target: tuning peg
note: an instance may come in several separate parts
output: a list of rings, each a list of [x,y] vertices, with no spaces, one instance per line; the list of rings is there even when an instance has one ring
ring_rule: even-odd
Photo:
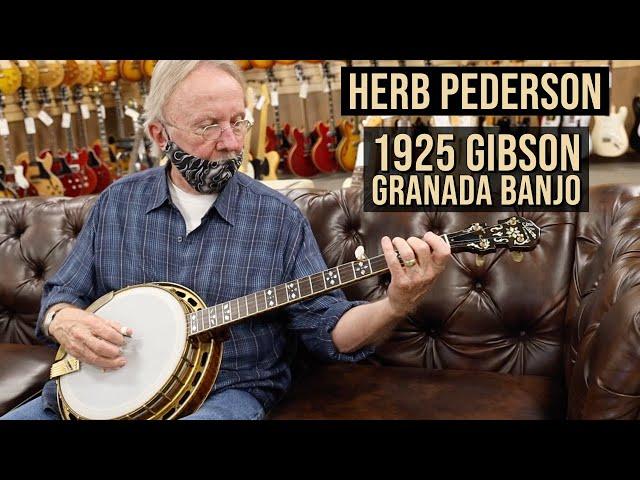
[[[519,251],[511,251],[510,254],[513,260],[518,263],[522,262],[522,261],[524,257],[523,252]]]
[[[365,254],[365,250],[363,246],[362,247],[361,245],[357,247],[355,251],[355,258],[360,261],[363,261],[367,259],[367,255]]]

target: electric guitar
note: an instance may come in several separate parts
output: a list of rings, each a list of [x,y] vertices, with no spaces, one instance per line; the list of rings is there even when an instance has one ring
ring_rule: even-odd
[[[317,139],[311,150],[312,160],[318,170],[324,173],[332,173],[339,169],[335,154],[337,143],[337,134],[334,116],[333,101],[331,90],[331,80],[332,76],[329,71],[329,63],[323,60],[322,64],[323,80],[325,85],[324,90],[328,100],[330,123],[328,125],[321,121],[317,122],[314,129],[317,135]]]
[[[278,90],[279,80],[276,78],[272,68],[267,69],[267,79],[270,87],[271,99],[271,105],[273,108],[275,120],[275,129],[267,125],[267,140],[266,151],[276,151],[280,157],[280,166],[286,169],[288,152],[291,147],[289,139],[290,131],[290,125],[287,123],[281,128],[280,115],[279,97]]]
[[[112,179],[111,174],[108,168],[96,154],[96,152],[89,146],[87,125],[86,123],[90,115],[89,107],[83,101],[84,93],[81,85],[74,86],[74,100],[78,108],[78,117],[81,121],[80,138],[80,144],[86,151],[88,156],[87,165],[96,175],[96,186],[91,193],[100,193],[112,183]]]
[[[94,83],[90,88],[90,94],[94,101],[96,108],[96,114],[98,121],[99,138],[93,142],[92,148],[97,156],[101,160],[103,165],[107,166],[111,179],[116,180],[120,178],[122,174],[119,163],[113,150],[109,147],[106,129],[106,110],[103,103],[102,94],[102,86],[98,83]]]
[[[309,130],[308,125],[308,116],[306,102],[308,87],[308,78],[304,76],[301,64],[296,64],[294,67],[297,80],[300,85],[299,95],[304,125],[303,130],[296,128],[293,131],[293,145],[289,151],[287,160],[289,169],[294,175],[301,177],[311,177],[317,174],[318,170],[311,157],[311,147],[314,141],[313,137],[306,134]]]
[[[625,129],[624,125],[628,110],[626,106],[622,106],[616,111],[615,105],[611,107],[611,113],[607,116],[594,116],[595,122],[592,132],[593,150],[595,154],[604,157],[618,157],[626,153],[629,146],[629,138]]]
[[[635,121],[631,131],[630,136],[629,142],[631,146],[636,152],[640,152],[640,95],[635,97],[634,97],[632,105],[634,112],[635,117]]]

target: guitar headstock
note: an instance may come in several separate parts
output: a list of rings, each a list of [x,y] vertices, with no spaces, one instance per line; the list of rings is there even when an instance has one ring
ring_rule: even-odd
[[[295,73],[297,81],[301,83],[308,79],[305,77],[303,69],[301,64],[297,62],[294,66]]]
[[[468,228],[447,235],[452,251],[463,251],[482,254],[495,251],[500,247],[518,251],[531,250],[539,241],[541,229],[532,221],[519,216],[514,216],[498,221],[497,225],[489,226],[485,223],[473,223]]]

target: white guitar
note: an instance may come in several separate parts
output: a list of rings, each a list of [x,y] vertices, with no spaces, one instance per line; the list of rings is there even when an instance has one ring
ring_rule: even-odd
[[[624,125],[628,110],[626,106],[622,106],[617,111],[613,105],[609,116],[596,116],[594,126],[592,131],[593,147],[594,153],[600,156],[607,157],[617,157],[623,155],[627,150],[629,146],[629,140]]]

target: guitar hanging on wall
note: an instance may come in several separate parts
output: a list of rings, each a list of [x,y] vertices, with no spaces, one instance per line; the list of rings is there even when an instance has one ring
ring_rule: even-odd
[[[331,173],[335,172],[339,169],[335,154],[337,143],[337,133],[334,114],[333,103],[333,99],[331,91],[331,82],[332,76],[329,71],[329,62],[323,60],[322,65],[322,69],[324,86],[323,90],[327,97],[329,108],[329,126],[321,121],[317,122],[314,129],[317,135],[317,139],[311,150],[312,160],[318,170],[323,173]]]
[[[304,74],[302,67],[299,63],[294,66],[297,80],[300,85],[299,95],[303,121],[303,131],[295,127],[293,131],[293,144],[288,154],[288,167],[290,172],[299,177],[311,177],[317,174],[318,170],[313,162],[311,155],[311,150],[314,140],[310,134],[308,137],[309,128],[306,101],[308,90],[308,79]]]

